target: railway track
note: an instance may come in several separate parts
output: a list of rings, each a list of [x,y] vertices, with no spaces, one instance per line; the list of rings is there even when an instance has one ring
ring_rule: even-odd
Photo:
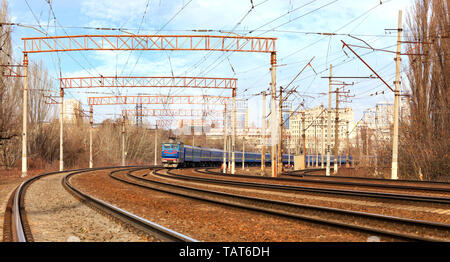
[[[323,171],[326,169],[317,168],[313,169],[284,172],[281,177],[295,177],[302,181],[321,184],[336,184],[354,186],[361,186],[377,188],[386,188],[406,190],[412,190],[428,192],[439,192],[449,194],[450,192],[450,183],[444,182],[427,181],[407,180],[403,180],[399,179],[397,180],[376,178],[343,176],[329,176],[317,174],[311,174],[312,172]]]
[[[225,178],[226,179],[215,179],[201,178],[194,176],[178,175],[183,176],[187,179],[195,180],[213,183],[219,183],[242,186],[248,186],[250,187],[283,190],[297,192],[303,192],[327,194],[341,195],[361,197],[367,197],[379,199],[400,200],[438,204],[450,204],[450,197],[446,197],[422,195],[416,195],[409,193],[392,193],[368,191],[364,190],[342,189],[292,185],[284,185],[265,183],[245,182],[228,179],[231,177],[238,178],[244,178],[261,180],[267,182],[274,181],[297,182],[310,182],[312,181],[307,181],[283,177],[279,178],[275,178],[246,175],[231,175],[213,171],[209,168],[196,168],[195,171],[200,173],[214,175]],[[324,182],[314,180],[312,182],[317,183],[320,185],[345,185],[365,187],[375,187],[381,189],[390,189],[392,188],[389,184],[386,188],[382,184],[360,183],[354,184],[342,183],[330,181]],[[415,190],[415,187],[409,187],[399,186],[395,189],[408,190]],[[420,190],[426,192],[424,187],[420,187]],[[435,192],[436,188],[432,188],[431,192]]]
[[[78,189],[70,183],[70,177],[80,174],[97,170],[114,169],[119,169],[111,172],[126,171],[137,167],[102,167],[102,168],[70,170],[63,173],[67,173],[61,181],[65,189],[76,197],[83,203],[119,221],[127,226],[131,226],[138,231],[154,236],[163,241],[190,242],[198,242],[196,240],[184,235],[137,216],[127,211],[114,206],[99,199],[92,197]],[[62,173],[63,172],[52,172],[36,176],[25,181],[15,190],[10,199],[5,217],[5,222],[4,241],[23,242],[31,242],[34,240],[31,228],[27,218],[24,205],[24,197],[29,186],[34,182],[44,177]],[[150,167],[144,167],[148,169]]]
[[[131,170],[128,174],[134,181],[126,180],[111,176],[124,182],[156,190],[224,205],[242,208],[255,211],[317,223],[334,227],[360,231],[389,237],[400,240],[417,241],[450,241],[450,225],[446,224],[374,214],[320,206],[306,205],[241,195],[228,193],[215,190],[203,189],[172,182],[167,182],[157,181],[148,177],[142,177],[132,174],[138,170]],[[173,180],[178,175],[166,170],[164,174],[163,168],[151,171],[152,176],[162,179],[169,179]],[[139,183],[135,181],[145,182]]]

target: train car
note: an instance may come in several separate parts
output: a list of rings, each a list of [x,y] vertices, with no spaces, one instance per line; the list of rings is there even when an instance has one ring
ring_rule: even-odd
[[[223,161],[223,150],[217,149],[210,149],[211,153],[211,161],[212,165],[219,166]]]
[[[175,143],[171,142],[167,142],[169,143],[162,143],[162,158],[161,156],[162,163],[164,167],[172,167],[176,168],[177,167],[182,163],[184,163],[184,155],[185,157],[184,150],[185,152],[184,144],[180,142]]]
[[[162,143],[162,153],[161,158],[163,166],[167,168],[187,167],[204,166],[219,166],[223,163],[224,157],[224,152],[220,149],[196,147],[189,145],[184,145],[184,143],[171,139],[169,142]],[[252,165],[260,165],[261,161],[261,153],[247,152],[235,151],[235,161],[236,165],[241,164],[243,160],[247,166]],[[316,165],[321,165],[322,159],[322,155],[306,155],[306,161],[307,165],[312,166]],[[282,159],[283,165],[294,164],[294,155],[283,154]],[[337,160],[341,165],[346,164],[347,160],[346,156],[340,155]],[[265,159],[266,165],[269,166],[271,162],[270,153],[265,153]],[[231,154],[226,153],[225,158],[227,163],[231,158]],[[334,166],[334,155],[330,155],[330,164]],[[352,161],[352,157],[350,155],[350,161]],[[326,164],[326,156],[324,159]]]

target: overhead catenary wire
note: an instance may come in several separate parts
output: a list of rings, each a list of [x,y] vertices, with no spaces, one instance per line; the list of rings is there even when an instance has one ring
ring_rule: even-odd
[[[240,95],[242,95],[249,91],[250,90],[249,87],[246,86],[244,91],[239,92]],[[170,57],[168,58],[169,64],[172,64],[172,59]],[[225,60],[229,60],[227,61],[231,64],[232,63],[229,58],[230,57],[226,57]],[[233,73],[239,74],[241,73],[237,70]],[[255,31],[255,33],[261,32],[265,32],[263,31]],[[173,75],[173,67],[171,70],[171,74]],[[300,78],[299,81],[301,81],[303,80],[303,76],[301,80]],[[54,25],[54,27],[57,27],[59,25]],[[311,75],[307,77],[312,77],[312,75]],[[275,29],[274,32],[278,30],[276,29]],[[166,30],[170,30],[172,29],[168,29]],[[288,78],[288,75],[287,77],[284,78]],[[237,32],[237,30],[234,31]],[[348,59],[347,62],[349,62]],[[233,67],[232,65],[231,67]],[[291,78],[290,76],[289,78]],[[281,77],[280,79],[282,79]],[[291,9],[292,11],[292,8]]]

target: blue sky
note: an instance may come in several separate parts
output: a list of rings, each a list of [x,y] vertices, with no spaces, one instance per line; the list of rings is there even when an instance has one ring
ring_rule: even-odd
[[[250,0],[126,0],[53,0],[49,3],[45,0],[8,0],[11,22],[32,26],[37,29],[15,26],[13,35],[14,55],[21,62],[23,43],[21,37],[95,34],[157,34],[162,35],[185,34],[205,34],[192,31],[201,29],[213,31],[207,34],[277,37],[277,85],[286,86],[312,57],[312,70],[309,66],[290,87],[298,86],[298,93],[290,96],[294,107],[304,100],[306,107],[313,107],[321,104],[328,105],[328,96],[320,93],[328,92],[328,80],[320,78],[329,75],[329,65],[333,63],[333,76],[367,76],[373,73],[347,49],[343,53],[341,40],[351,44],[364,45],[360,38],[375,48],[385,48],[395,52],[396,32],[384,30],[397,28],[398,11],[402,8],[404,29],[406,25],[406,17],[412,5],[413,0],[366,0],[362,1],[348,0],[253,0],[253,10]],[[55,90],[59,87],[56,81],[60,74],[64,77],[109,75],[160,76],[186,76],[238,77],[238,98],[249,99],[250,123],[260,126],[261,97],[256,94],[270,87],[270,54],[187,51],[119,51],[89,51],[42,54],[31,54],[30,59],[34,61],[42,60],[55,81]],[[355,121],[359,120],[364,109],[375,106],[378,101],[393,101],[393,94],[379,79],[347,79],[355,84],[349,87],[352,103],[344,105],[353,107],[355,111]],[[76,90],[66,90],[66,98],[77,98],[82,101],[84,109],[88,111],[87,96],[104,96],[115,94],[191,94],[232,95],[230,90],[166,90],[158,89]],[[374,52],[368,49],[354,48],[389,84],[393,85],[395,70],[394,53]],[[98,122],[114,113],[119,113],[122,108],[133,108],[133,105],[95,108],[95,121]],[[119,28],[123,30],[94,30],[99,27],[108,28]],[[340,35],[326,36],[316,33],[337,33]],[[406,77],[402,74],[403,84],[407,85]],[[384,91],[384,95],[370,95]],[[85,90],[97,94],[84,94]],[[403,58],[403,67],[407,60]]]

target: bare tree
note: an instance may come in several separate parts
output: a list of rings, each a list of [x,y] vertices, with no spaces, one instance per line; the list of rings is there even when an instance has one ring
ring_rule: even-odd
[[[6,68],[2,66],[0,71],[1,75],[0,86],[0,165],[10,168],[20,155],[20,149],[16,147],[16,146],[20,140],[20,103],[21,105],[20,97],[21,83],[20,78],[3,77]],[[11,44],[11,26],[0,26],[0,65],[11,65],[16,64],[13,60]],[[8,7],[6,1],[2,1],[0,12],[0,23],[6,23],[9,21],[8,14]]]
[[[448,87],[450,75],[449,59],[450,43],[449,35],[450,21],[448,0],[416,0],[413,8],[409,14],[407,22],[410,30],[408,51],[410,51],[407,75],[410,85],[410,98],[409,102],[411,113],[411,121],[403,125],[403,139],[401,144],[400,165],[404,177],[416,177],[427,180],[448,179],[448,173],[450,162],[449,128],[450,120],[450,112],[449,107],[450,91]],[[419,53],[424,55],[417,55]]]

